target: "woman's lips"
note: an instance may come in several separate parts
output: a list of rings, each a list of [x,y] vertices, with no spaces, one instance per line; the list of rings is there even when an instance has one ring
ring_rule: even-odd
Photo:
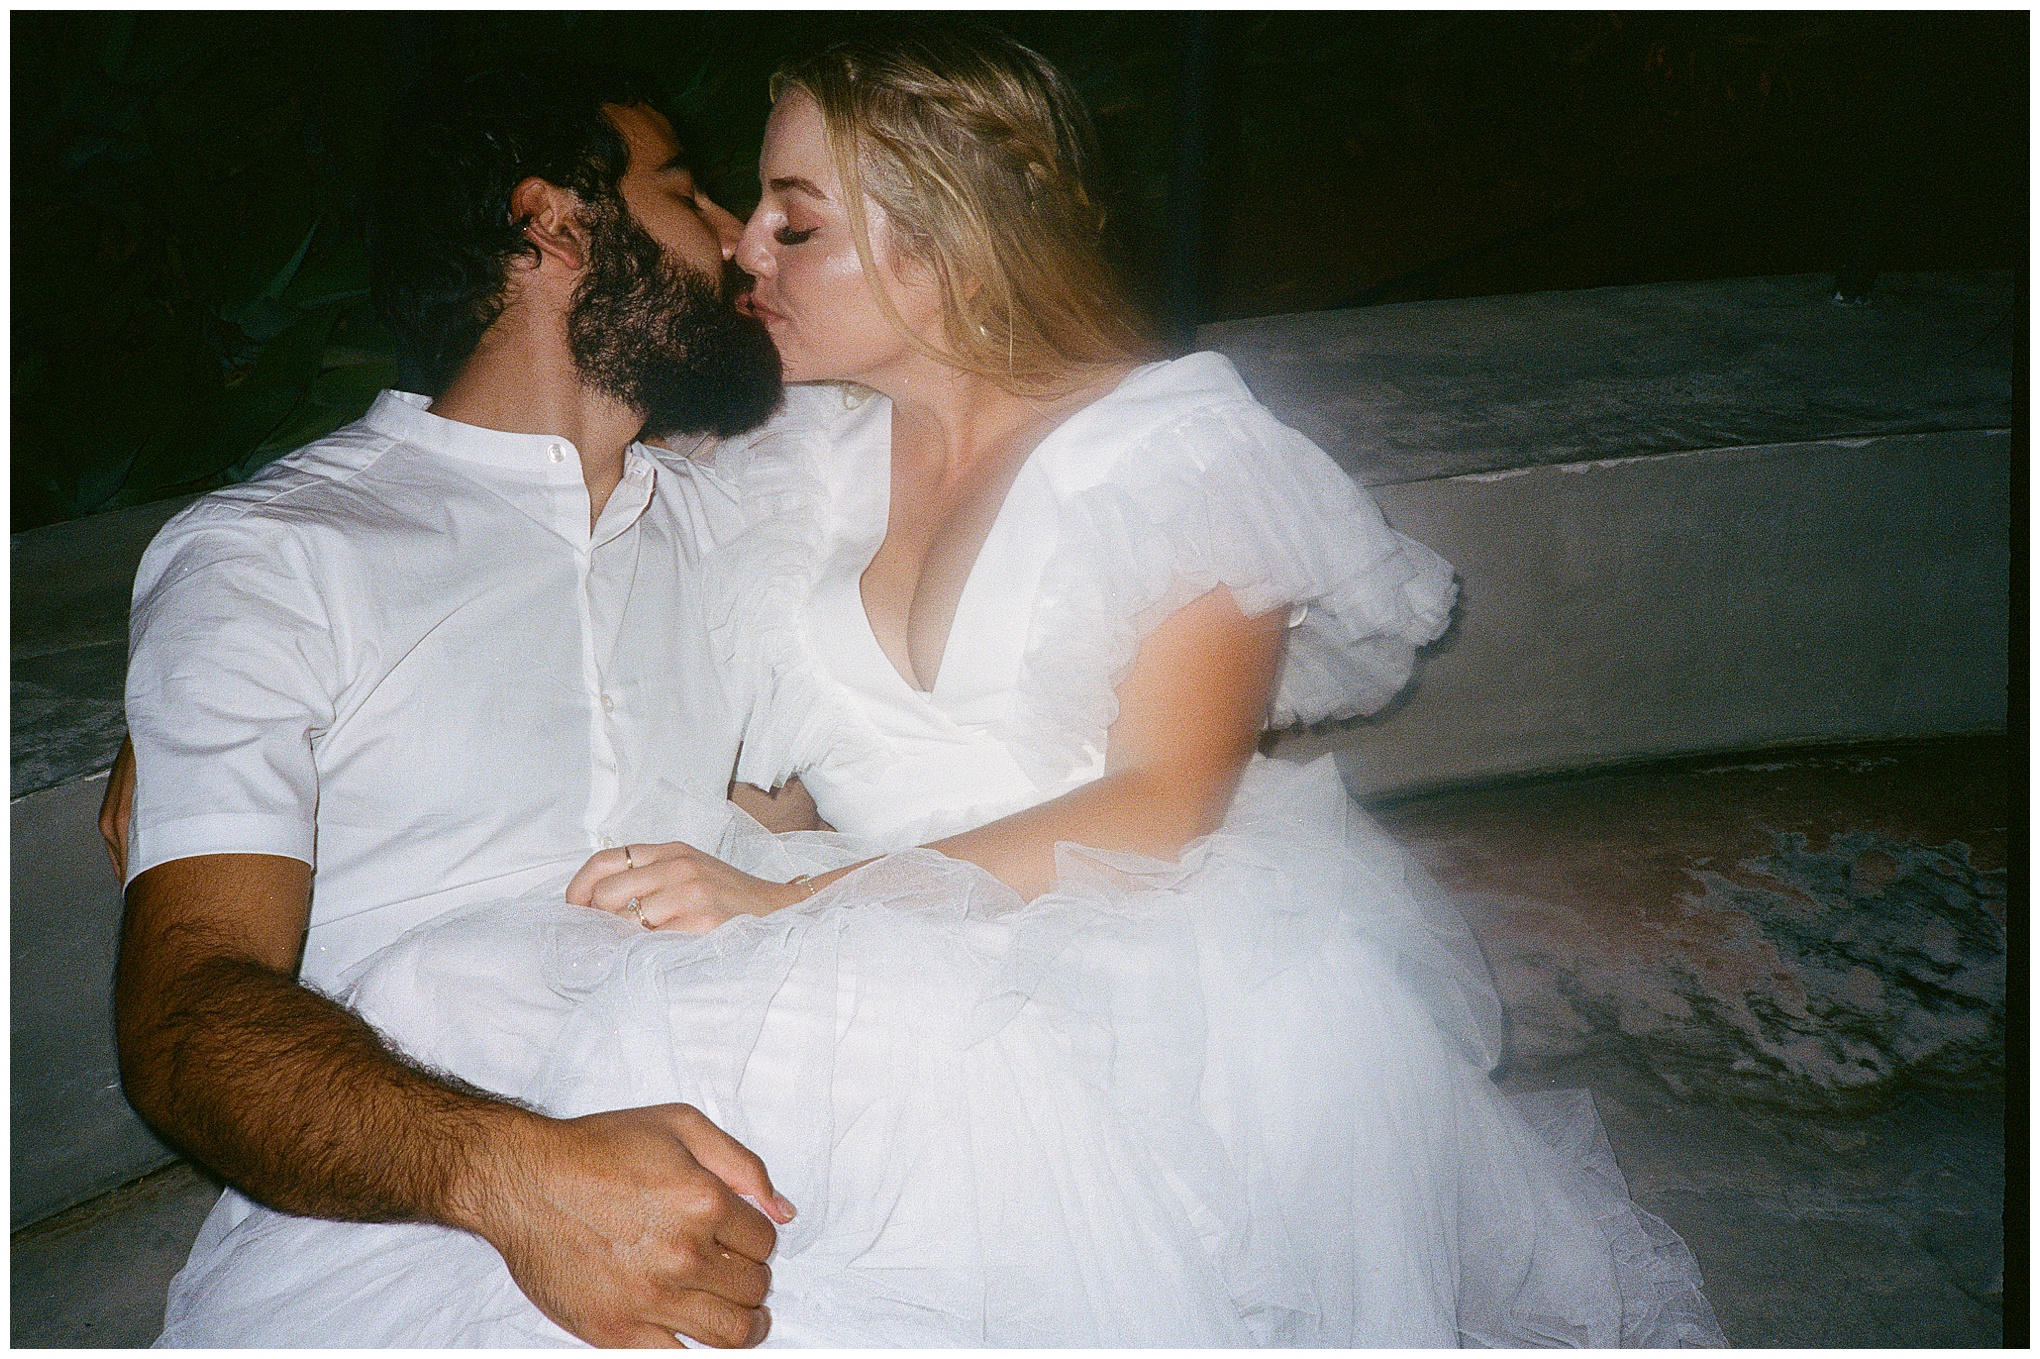
[[[743,307],[749,313],[769,325],[784,320],[783,315],[758,301],[755,293],[747,293],[744,298]]]

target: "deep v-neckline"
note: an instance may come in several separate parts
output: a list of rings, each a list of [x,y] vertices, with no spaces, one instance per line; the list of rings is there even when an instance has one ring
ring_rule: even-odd
[[[1069,421],[1063,421],[1037,441],[1020,460],[966,572],[939,651],[935,676],[925,689],[911,675],[901,669],[879,640],[863,595],[862,580],[884,545],[890,528],[893,489],[891,415],[889,410],[881,463],[883,476],[878,497],[879,514],[876,530],[870,541],[870,549],[850,575],[848,594],[858,616],[861,636],[902,689],[927,702],[943,690],[945,678],[952,672],[951,649],[969,614],[988,552],[1008,518],[1016,490],[1042,447],[1049,443]]]
[[[965,630],[982,607],[978,601],[988,587],[983,583],[984,565],[1015,512],[1014,505],[1027,497],[1023,489],[1044,459],[1044,450],[1088,427],[1091,414],[1099,405],[1119,395],[1140,376],[1163,365],[1147,364],[1130,367],[1086,400],[1066,411],[1021,457],[968,568],[940,648],[935,677],[924,690],[909,669],[904,672],[880,642],[863,597],[862,579],[883,547],[890,529],[893,485],[893,408],[888,400],[884,414],[884,434],[877,451],[879,464],[870,480],[878,496],[875,533],[849,581],[849,594],[858,615],[856,630],[900,688],[925,703],[944,693],[956,668],[951,655],[958,633]]]

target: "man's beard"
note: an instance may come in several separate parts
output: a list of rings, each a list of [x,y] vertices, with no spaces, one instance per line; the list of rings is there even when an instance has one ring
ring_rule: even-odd
[[[704,432],[727,438],[761,424],[777,408],[782,396],[779,356],[762,322],[737,310],[733,301],[747,283],[742,272],[726,264],[723,288],[672,258],[621,205],[591,214],[588,271],[577,290],[568,319],[569,350],[584,383],[645,413],[644,438]]]

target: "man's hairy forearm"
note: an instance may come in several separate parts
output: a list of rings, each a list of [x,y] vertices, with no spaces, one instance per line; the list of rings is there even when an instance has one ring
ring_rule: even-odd
[[[220,955],[197,960],[152,987],[134,976],[124,949],[121,1014],[123,1073],[130,1098],[152,1124],[206,1167],[258,1200],[296,1214],[364,1221],[428,1220],[471,1226],[485,1192],[477,1181],[481,1148],[534,1119],[519,1107],[413,1065],[354,1013],[259,963]]]
[[[519,1287],[547,1316],[593,1344],[666,1344],[677,1332],[722,1345],[755,1344],[764,1334],[773,1222],[737,1195],[770,1204],[778,1221],[792,1218],[758,1159],[689,1106],[670,1104],[555,1120],[423,1069],[393,1049],[363,1018],[294,980],[310,913],[311,867],[289,856],[232,853],[173,860],[149,868],[131,882],[116,979],[116,1022],[126,1091],[138,1110],[168,1138],[252,1197],[293,1214],[356,1221],[433,1221],[475,1232],[497,1249]]]

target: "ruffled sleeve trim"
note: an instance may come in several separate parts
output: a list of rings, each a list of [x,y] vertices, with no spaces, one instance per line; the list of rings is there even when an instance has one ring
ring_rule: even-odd
[[[1218,585],[1226,585],[1249,615],[1290,605],[1293,622],[1271,717],[1275,727],[1362,715],[1381,708],[1409,682],[1417,649],[1445,631],[1457,592],[1451,567],[1433,551],[1388,527],[1371,498],[1305,437],[1283,426],[1253,400],[1222,356],[1199,355],[1135,375],[1125,390],[1094,405],[1076,423],[1038,450],[1060,492],[1059,542],[1042,579],[1009,728],[1004,734],[1017,759],[1044,785],[1098,757],[1117,712],[1116,690],[1144,637],[1175,611]],[[1101,458],[1099,436],[1117,425],[1116,453]],[[1190,389],[1176,401],[1156,398],[1172,384]]]
[[[825,460],[855,407],[839,388],[790,389],[787,409],[761,430],[718,452],[718,471],[737,480],[743,528],[705,563],[704,593],[711,648],[732,690],[748,707],[734,778],[770,790],[821,759],[850,768],[889,760],[889,746],[814,655],[806,627],[806,608],[828,543],[831,493],[824,474]]]

